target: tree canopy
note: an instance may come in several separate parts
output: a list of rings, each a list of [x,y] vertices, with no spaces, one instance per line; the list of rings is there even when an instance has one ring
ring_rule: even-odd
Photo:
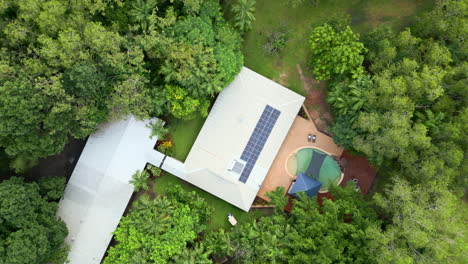
[[[454,195],[441,183],[411,185],[402,179],[396,178],[390,188],[381,194],[377,194],[374,198],[378,210],[385,220],[386,226],[385,230],[376,235],[375,239],[383,242],[385,246],[380,248],[379,263],[463,263],[466,259],[466,249],[468,245],[468,238],[466,234],[467,208],[466,204],[460,202],[459,198]]]
[[[193,192],[186,192],[178,185],[172,187],[165,196],[159,196],[154,199],[150,199],[149,196],[143,196],[135,203],[129,214],[121,219],[119,226],[115,232],[115,240],[119,243],[108,250],[108,254],[103,263],[168,263],[174,260],[196,258],[186,249],[189,243],[193,243],[199,233],[205,230],[209,215],[212,209],[207,203]],[[208,259],[201,254],[197,259],[205,259],[205,264]]]
[[[331,188],[332,195],[336,197],[334,201],[325,199],[320,209],[316,199],[305,195],[295,201],[291,214],[287,214],[281,210],[284,206],[285,197],[276,195],[272,202],[279,207],[272,216],[262,218],[257,222],[248,223],[234,228],[229,232],[220,231],[209,235],[206,242],[208,246],[215,254],[230,256],[235,263],[369,263],[373,263],[375,258],[374,254],[376,249],[371,234],[367,231],[373,228],[378,228],[379,222],[376,215],[372,209],[355,190],[354,185],[350,185],[346,188],[336,187]],[[279,193],[284,193],[284,190],[279,190]]]
[[[467,129],[466,100],[467,92],[466,63],[459,60],[466,52],[462,46],[453,44],[454,38],[460,38],[464,32],[457,29],[452,32],[456,37],[443,37],[429,36],[425,28],[433,27],[427,21],[429,16],[439,25],[441,17],[448,16],[447,25],[466,22],[465,14],[453,10],[457,7],[467,8],[458,1],[438,1],[434,11],[423,14],[413,28],[407,28],[401,32],[394,32],[389,26],[380,26],[364,36],[363,41],[368,51],[363,64],[367,71],[356,79],[347,78],[334,80],[330,86],[328,100],[332,106],[337,120],[330,130],[334,132],[336,141],[348,148],[364,154],[379,166],[384,165],[390,170],[389,174],[396,173],[415,183],[419,183],[424,181],[445,179],[450,182],[461,177],[459,167],[462,163],[467,144],[462,131]]]
[[[218,1],[182,0],[166,2],[151,0],[127,1],[81,1],[63,2],[54,0],[26,1],[4,1],[0,7],[0,34],[3,38],[0,42],[0,145],[12,159],[12,167],[21,170],[31,166],[39,159],[60,152],[70,137],[81,138],[86,137],[96,129],[97,125],[111,118],[116,118],[131,113],[141,118],[152,116],[173,115],[178,118],[189,119],[197,115],[207,115],[212,98],[231,82],[243,64],[239,34],[224,21]]]
[[[329,80],[332,76],[349,75],[354,78],[358,76],[363,70],[361,65],[364,59],[363,54],[365,51],[364,45],[359,41],[359,35],[353,32],[349,26],[342,28],[325,23],[324,25],[314,28],[310,37],[309,44],[310,42],[311,59],[310,64],[315,78],[319,80]]]
[[[46,263],[53,263],[58,264],[64,263],[66,255],[64,253],[67,249],[63,244],[68,232],[67,228],[64,222],[56,217],[56,213],[58,206],[57,201],[62,197],[65,186],[65,178],[50,177],[37,183],[25,183],[22,178],[13,177],[0,183],[0,263],[17,264]]]

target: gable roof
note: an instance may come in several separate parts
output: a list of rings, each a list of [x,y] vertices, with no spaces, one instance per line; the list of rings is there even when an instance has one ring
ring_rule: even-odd
[[[76,263],[99,264],[103,257],[114,232],[123,214],[134,189],[129,181],[136,170],[143,170],[149,157],[154,156],[153,149],[156,139],[149,139],[150,129],[145,126],[152,120],[138,121],[131,117],[126,119],[103,124],[89,138],[70,179],[66,187],[64,197],[59,203],[58,216],[64,220],[69,231],[66,241],[71,247],[68,257],[71,264]]]
[[[286,88],[245,67],[244,66],[238,76],[219,95],[209,114],[185,162],[186,175],[183,179],[248,212],[263,181],[305,98]],[[243,163],[241,156],[264,110],[267,105],[281,111],[254,165],[249,177],[245,183],[239,181],[240,175],[231,169],[236,161]]]

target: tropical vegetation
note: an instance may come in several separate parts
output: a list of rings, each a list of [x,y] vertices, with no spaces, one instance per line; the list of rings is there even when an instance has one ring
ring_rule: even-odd
[[[197,234],[205,230],[208,217],[212,210],[206,202],[198,197],[194,192],[184,192],[180,186],[175,185],[163,196],[159,196],[154,199],[150,199],[149,196],[143,196],[136,202],[128,215],[123,217],[114,235],[118,244],[108,250],[108,254],[103,263],[105,264],[110,263],[116,264],[121,263],[164,263],[175,262],[179,259],[190,259],[185,249],[197,239]],[[201,263],[208,261],[208,254],[201,254],[196,256],[197,259],[201,259]],[[194,246],[194,251],[199,250],[198,246]]]
[[[132,178],[129,183],[133,185],[134,187],[134,191],[137,192],[141,189],[145,190],[145,191],[149,190],[149,186],[148,179],[150,175],[149,174],[146,170],[142,171],[138,170],[132,175]]]
[[[58,201],[63,195],[65,187],[65,178],[61,177],[48,177],[36,183],[28,183],[19,177],[11,177],[10,179],[0,182],[0,263],[17,264],[46,263],[62,264],[66,260],[68,249],[64,244],[64,240],[68,233],[67,227],[64,222],[56,217],[58,205]]]
[[[234,24],[237,29],[242,32],[244,32],[251,29],[253,23],[255,19],[254,12],[255,14],[255,8],[256,0],[238,0],[238,3],[232,6],[232,11],[234,14]]]
[[[102,263],[212,263],[223,258],[233,263],[466,263],[468,247],[466,189],[468,183],[466,160],[468,120],[467,96],[468,50],[466,45],[468,0],[437,0],[430,11],[431,1],[386,1],[224,0],[223,11],[217,0],[114,0],[107,1],[5,0],[0,3],[0,175],[4,180],[0,182],[0,264],[65,263],[68,249],[63,243],[68,232],[64,222],[56,216],[59,200],[63,196],[66,179],[62,177],[46,177],[37,181],[9,175],[11,169],[25,171],[43,158],[61,152],[70,138],[85,138],[103,122],[132,114],[139,118],[161,117],[169,123],[164,128],[162,120],[151,124],[152,134],[160,139],[158,149],[183,161],[202,125],[213,99],[239,72],[245,56],[248,67],[304,95],[324,86],[333,117],[330,130],[335,142],[353,154],[366,156],[378,169],[377,183],[369,195],[362,196],[353,184],[329,187],[332,198],[315,199],[301,194],[289,213],[283,210],[288,203],[282,188],[268,194],[275,208],[267,213],[245,212],[168,174],[153,166],[135,174],[130,182],[137,191],[145,192],[122,219],[114,235],[115,240]],[[239,223],[231,228],[226,220],[227,213],[234,213]],[[156,177],[153,189],[149,188],[150,175]],[[306,90],[302,89],[302,83],[314,83]],[[341,12],[351,12],[352,20]]]
[[[176,0],[168,3],[152,0],[124,1],[82,1],[64,2],[53,0],[27,1],[4,1],[0,7],[2,34],[0,45],[1,62],[0,87],[0,145],[12,159],[11,167],[19,171],[31,167],[37,160],[61,152],[69,137],[84,138],[94,131],[99,124],[111,118],[118,118],[131,113],[140,118],[165,115],[188,120],[199,115],[206,116],[212,99],[235,77],[244,62],[240,49],[241,37],[224,21],[218,1],[195,1]]]

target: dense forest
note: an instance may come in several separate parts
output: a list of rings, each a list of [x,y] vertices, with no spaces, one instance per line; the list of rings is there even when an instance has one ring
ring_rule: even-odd
[[[213,207],[195,193],[173,186],[165,195],[141,196],[122,219],[114,235],[116,244],[109,248],[103,263],[213,263],[215,259],[225,259],[235,263],[466,263],[468,246],[466,191],[468,184],[467,171],[468,89],[468,47],[465,40],[468,35],[468,0],[437,0],[432,9],[412,18],[407,28],[399,30],[383,24],[362,35],[353,31],[349,16],[329,17],[328,22],[311,28],[303,45],[310,48],[310,73],[318,80],[326,82],[326,99],[333,113],[334,121],[330,128],[335,142],[354,154],[366,156],[378,169],[381,188],[364,197],[356,191],[352,182],[345,187],[333,186],[329,190],[333,198],[320,201],[305,196],[295,199],[291,213],[282,210],[288,202],[281,188],[269,194],[274,210],[271,214],[228,229],[211,230],[206,227]],[[237,0],[230,9],[233,19],[227,21],[217,0],[86,0],[70,1],[48,0],[4,0],[0,4],[0,157],[5,152],[11,162],[10,168],[19,172],[27,170],[40,159],[61,152],[70,137],[85,138],[102,122],[131,114],[141,118],[168,116],[184,120],[206,115],[215,96],[232,81],[243,65],[242,36],[255,22],[255,0]],[[63,194],[65,178],[51,177],[33,183],[12,177],[0,183],[0,264],[63,263],[68,249],[63,243],[67,233],[65,222],[56,218],[57,202]],[[146,191],[148,176],[143,171],[131,182]],[[288,4],[299,7],[309,1],[290,0]],[[282,36],[271,36],[274,41],[284,42]],[[311,1],[316,6],[322,1]]]
[[[225,22],[217,1],[186,0],[164,1],[46,1],[27,0],[23,1],[3,1],[0,7],[1,20],[0,129],[0,145],[12,160],[12,168],[20,172],[35,164],[37,160],[60,152],[70,137],[84,138],[94,131],[99,124],[111,118],[117,118],[131,113],[141,118],[153,116],[172,115],[178,118],[189,119],[196,115],[206,116],[213,97],[231,82],[243,64],[240,35]]]
[[[68,254],[68,248],[63,242],[68,233],[67,227],[64,222],[56,217],[56,212],[58,205],[58,201],[63,195],[65,187],[65,178],[61,177],[48,177],[36,183],[27,183],[21,178],[13,177],[0,183],[0,263],[4,264],[41,263],[64,263]]]

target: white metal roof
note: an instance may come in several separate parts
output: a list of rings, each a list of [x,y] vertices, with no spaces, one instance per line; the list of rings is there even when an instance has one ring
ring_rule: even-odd
[[[144,169],[148,160],[154,160],[155,154],[153,149],[156,139],[149,139],[150,129],[145,126],[151,121],[137,121],[132,116],[126,119],[107,123],[100,126],[97,132],[93,133],[89,138],[70,179],[67,185],[63,199],[59,202],[58,216],[64,220],[69,230],[69,234],[66,241],[71,247],[68,258],[71,264],[97,264],[101,262],[109,243],[133,192],[133,186],[128,183],[135,171]]]
[[[248,211],[288,131],[304,100],[301,96],[262,76],[244,67],[241,72],[231,84],[220,93],[210,113],[187,158],[185,164],[167,156],[161,168],[244,210]],[[150,129],[145,126],[151,121],[137,121],[131,116],[123,120],[111,122],[101,125],[98,130],[90,136],[66,188],[64,198],[59,202],[58,216],[64,220],[69,230],[67,241],[71,247],[68,258],[71,264],[97,264],[101,262],[108,245],[133,192],[133,186],[128,182],[135,171],[144,169],[147,161],[158,167],[164,158],[163,154],[153,150],[156,139],[149,139]],[[239,160],[242,152],[267,104],[282,111],[246,183],[240,182],[238,174],[230,170],[235,160]]]
[[[186,174],[183,179],[216,196],[248,212],[259,189],[305,98],[282,86],[247,68],[243,67],[240,73],[233,82],[220,93],[185,162]],[[246,183],[239,182],[240,175],[230,170],[235,161],[239,159],[266,105],[269,105],[279,110],[281,113]]]

